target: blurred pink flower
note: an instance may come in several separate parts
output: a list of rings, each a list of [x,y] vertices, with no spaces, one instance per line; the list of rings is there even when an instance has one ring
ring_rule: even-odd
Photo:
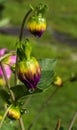
[[[14,55],[12,56],[10,56],[3,61],[3,63],[8,80],[9,79],[10,79],[12,72],[10,67],[14,64],[16,63],[16,56]],[[4,48],[0,49],[0,57],[4,55],[9,52],[7,48]],[[2,70],[0,65],[0,82],[1,80],[0,85],[2,85],[2,80],[4,85],[4,76]]]

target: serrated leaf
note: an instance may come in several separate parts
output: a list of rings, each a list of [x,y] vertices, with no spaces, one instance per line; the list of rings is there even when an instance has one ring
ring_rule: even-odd
[[[41,78],[39,84],[38,82],[38,87],[45,90],[46,89],[48,89],[51,85],[54,75],[54,71],[53,70],[56,64],[56,60],[54,59],[40,59],[39,61],[41,68],[42,72],[41,73]]]
[[[46,59],[40,59],[38,60],[41,67],[42,71],[52,71],[54,68],[56,64],[56,60],[54,59],[44,58]]]
[[[6,102],[9,103],[9,97],[10,97],[8,93],[3,89],[0,89],[0,94],[1,98]]]
[[[49,88],[50,86],[51,88],[52,79],[53,81],[54,72],[52,71],[42,71],[41,79],[40,80],[38,84],[38,88],[40,88],[44,90]]]
[[[27,96],[39,93],[43,92],[43,90],[39,88],[34,89],[36,90],[30,91],[27,90],[25,85],[18,85],[14,87],[11,87],[11,89],[13,92],[15,96],[16,100],[18,100],[22,98],[22,100],[26,99],[26,95]]]

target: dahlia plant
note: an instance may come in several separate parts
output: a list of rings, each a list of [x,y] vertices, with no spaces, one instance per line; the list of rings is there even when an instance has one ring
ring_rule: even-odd
[[[41,37],[46,29],[46,19],[44,15],[45,11],[47,6],[43,4],[39,4],[38,6],[34,7],[31,6],[29,10],[24,17],[24,18],[21,25],[21,30],[20,30],[18,42],[16,44],[16,50],[14,51],[8,51],[8,49],[6,48],[0,49],[0,85],[4,87],[3,88],[1,87],[0,91],[0,95],[3,100],[4,100],[5,104],[4,106],[5,112],[1,121],[0,126],[1,130],[6,130],[6,128],[3,124],[4,122],[4,125],[8,117],[10,121],[11,120],[18,120],[20,125],[21,130],[25,130],[24,123],[23,124],[22,114],[25,114],[26,108],[27,107],[23,105],[27,99],[26,100],[26,96],[29,97],[34,94],[41,93],[45,92],[51,85],[53,81],[54,73],[54,67],[56,63],[56,60],[54,59],[48,59],[50,58],[42,59],[42,58],[37,60],[35,56],[34,58],[31,53],[32,52],[31,41],[27,38],[23,40],[22,38],[23,34],[23,31],[25,23],[27,24],[27,29],[35,36]],[[11,77],[12,73],[12,71],[15,76],[14,81],[14,86],[11,86],[9,81]],[[8,130],[9,128],[9,126],[7,126]],[[16,81],[20,80],[19,81],[19,82]]]

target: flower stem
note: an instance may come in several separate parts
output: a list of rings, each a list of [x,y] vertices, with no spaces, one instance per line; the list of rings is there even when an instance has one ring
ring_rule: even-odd
[[[30,9],[26,14],[24,17],[24,19],[23,19],[20,31],[19,38],[19,42],[21,42],[22,41],[23,31],[25,23],[29,15],[32,11],[32,9]],[[17,70],[18,64],[17,66],[18,62],[18,56],[16,57],[16,61],[15,74],[15,87],[17,84]],[[19,120],[19,125],[20,123],[21,130],[25,130],[24,124],[22,118],[22,116]]]
[[[29,15],[32,11],[32,9],[30,9],[24,17],[24,19],[23,19],[20,31],[19,37],[19,41],[22,41],[23,31],[25,23]]]
[[[20,123],[21,130],[25,130],[24,124],[22,118],[22,116],[19,120],[19,125]]]
[[[68,130],[72,130],[72,128],[77,117],[77,111],[76,111],[69,125]]]

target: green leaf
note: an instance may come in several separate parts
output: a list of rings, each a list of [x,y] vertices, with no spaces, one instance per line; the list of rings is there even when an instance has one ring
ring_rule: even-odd
[[[42,71],[41,76],[40,82],[38,84],[38,88],[40,88],[44,90],[49,88],[50,86],[51,88],[51,84],[54,76],[54,71],[53,70],[56,64],[56,60],[54,59],[40,59],[39,61],[41,68]]]
[[[56,62],[56,60],[52,59],[40,59],[39,61],[41,68],[42,72],[40,82],[39,81],[38,86],[35,90],[29,91],[28,91],[25,85],[18,85],[11,88],[13,92],[15,95],[16,100],[24,100],[26,97],[27,96],[34,94],[40,93],[45,91],[44,90],[48,89],[51,85],[51,83],[53,79],[54,74],[53,70],[55,66]]]
[[[54,59],[44,58],[46,59],[40,59],[38,60],[41,67],[42,71],[52,71],[54,68],[56,64],[56,60]]]
[[[22,99],[20,100],[22,100],[26,99],[26,95],[27,96],[34,94],[40,93],[44,91],[43,90],[39,88],[37,88],[34,90],[29,91],[27,90],[25,85],[18,85],[14,87],[11,87],[11,89],[13,92],[15,96],[16,100]]]
[[[9,98],[10,100],[9,96],[10,98],[9,94],[5,91],[6,90],[0,89],[0,95],[1,97],[5,102],[9,103]]]

